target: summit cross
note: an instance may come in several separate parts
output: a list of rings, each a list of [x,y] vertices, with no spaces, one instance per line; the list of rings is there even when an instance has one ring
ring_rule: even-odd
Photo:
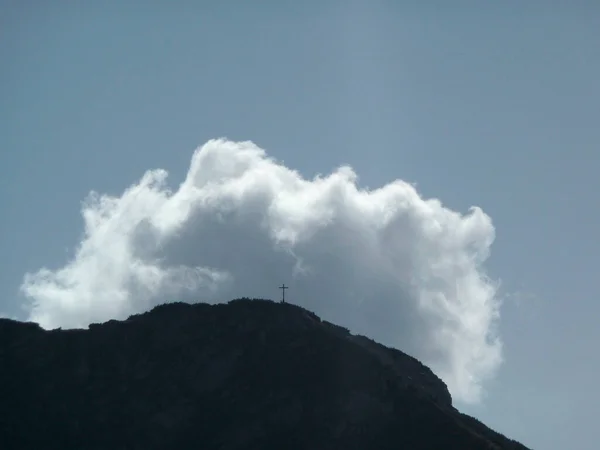
[[[287,285],[286,287],[284,283],[283,285],[278,288],[282,290],[282,303],[285,303],[285,290],[290,288]]]

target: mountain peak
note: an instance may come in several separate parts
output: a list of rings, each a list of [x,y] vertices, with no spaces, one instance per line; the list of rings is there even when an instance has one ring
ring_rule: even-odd
[[[46,448],[198,448],[213,449],[324,448],[470,448],[526,448],[487,428],[478,421],[455,410],[446,385],[430,369],[412,357],[329,322],[296,305],[243,297],[223,305],[168,303],[123,320],[90,325],[89,329],[45,331],[35,324],[0,319],[0,397],[7,400],[0,403],[0,441],[10,443],[3,448],[27,448],[42,445]]]

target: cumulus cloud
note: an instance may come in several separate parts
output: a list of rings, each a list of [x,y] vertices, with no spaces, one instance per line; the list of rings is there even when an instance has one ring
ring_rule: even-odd
[[[371,191],[357,188],[357,176],[350,167],[341,167],[333,173],[310,180],[268,157],[264,151],[250,142],[211,140],[194,152],[188,174],[177,190],[171,191],[166,184],[167,173],[162,170],[149,171],[119,197],[91,193],[81,208],[86,230],[74,256],[64,267],[25,275],[21,290],[30,301],[29,318],[47,328],[74,328],[114,318],[121,319],[159,303],[176,300],[218,302],[240,296],[276,298],[282,281],[290,285],[289,300],[312,310],[324,318],[412,354],[427,364],[447,383],[454,397],[465,402],[479,401],[484,380],[493,375],[501,362],[501,342],[494,330],[500,315],[495,283],[487,278],[482,267],[495,236],[490,218],[475,206],[465,216],[443,206],[437,199],[423,199],[412,185],[399,180]]]

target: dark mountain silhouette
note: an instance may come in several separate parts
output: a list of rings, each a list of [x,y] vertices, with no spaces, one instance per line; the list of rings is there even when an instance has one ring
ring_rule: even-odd
[[[241,299],[218,305],[173,303],[162,305],[130,319],[90,325],[89,329],[43,331],[37,324],[0,319],[0,447],[4,449],[204,449],[461,449],[526,449],[522,445],[495,432],[473,418],[456,411],[445,384],[416,359],[330,323],[297,306],[262,300]]]

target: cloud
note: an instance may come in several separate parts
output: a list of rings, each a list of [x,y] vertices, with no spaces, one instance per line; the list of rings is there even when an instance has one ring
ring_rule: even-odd
[[[400,180],[374,190],[358,189],[354,171],[344,166],[329,175],[310,180],[268,157],[264,151],[250,142],[211,140],[194,152],[187,176],[177,190],[171,191],[166,184],[167,172],[160,170],[149,171],[118,198],[92,192],[81,207],[86,229],[74,257],[63,267],[25,275],[21,290],[30,302],[29,318],[46,328],[86,327],[89,323],[123,318],[159,303],[176,300],[218,302],[241,296],[276,298],[282,281],[291,286],[286,296],[293,302],[313,310],[324,318],[412,354],[430,366],[447,383],[454,398],[467,402],[479,402],[484,381],[492,376],[502,361],[501,342],[495,331],[499,315],[496,283],[487,278],[482,267],[495,236],[491,219],[475,206],[465,216],[446,208],[436,199],[422,199],[413,186]]]

